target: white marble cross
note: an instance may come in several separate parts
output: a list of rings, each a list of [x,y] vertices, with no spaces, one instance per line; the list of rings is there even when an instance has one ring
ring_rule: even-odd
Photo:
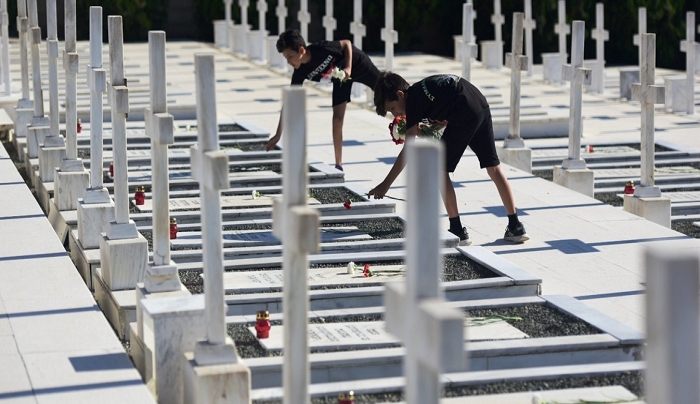
[[[231,187],[228,178],[228,156],[219,149],[216,107],[216,85],[214,59],[214,54],[200,54],[195,56],[198,144],[191,147],[192,176],[200,183],[204,282],[206,327],[206,340],[197,343],[194,358],[198,365],[211,365],[225,363],[236,363],[238,360],[234,344],[227,335],[225,320],[225,310],[223,280],[223,251],[221,221],[220,191]]]
[[[298,12],[297,16],[300,26],[300,31],[302,36],[307,43],[309,43],[308,32],[308,25],[310,24],[311,20],[310,14],[308,10],[308,0],[300,0],[300,9]]]
[[[675,403],[700,403],[700,385],[697,381],[700,377],[700,323],[698,282],[700,282],[700,257],[697,252],[685,251],[668,251],[656,249],[646,251],[646,323],[647,341],[646,356],[647,366],[646,379],[654,382],[647,384],[646,395],[646,402],[650,404]]]
[[[7,11],[7,0],[0,0],[0,22],[2,25],[1,29],[2,41],[2,81],[4,84],[4,94],[9,96],[11,93],[11,81],[10,74],[9,34],[8,29],[9,19]]]
[[[441,389],[440,373],[466,371],[466,361],[464,353],[464,315],[460,310],[446,307],[440,286],[441,259],[439,238],[439,213],[441,209],[440,192],[443,180],[442,170],[444,158],[442,143],[419,138],[407,145],[408,187],[408,208],[406,226],[406,281],[387,283],[385,287],[385,321],[387,331],[402,341],[405,346],[404,370],[406,381],[405,391],[407,404],[439,404]]]
[[[571,28],[566,22],[566,4],[565,0],[558,0],[558,22],[555,26],[554,30],[557,35],[558,33],[559,45],[559,53],[562,60],[562,65],[565,64],[567,57],[567,51],[566,36],[571,33]]]
[[[244,55],[248,55],[248,37],[249,31],[248,16],[249,0],[238,0],[240,10],[241,20],[241,25],[237,35],[241,36],[238,38],[239,48],[240,52]]]
[[[571,82],[570,93],[569,137],[568,158],[563,161],[562,167],[566,169],[577,169],[586,168],[586,164],[580,155],[581,151],[580,149],[583,123],[582,116],[582,85],[590,85],[591,81],[591,70],[583,67],[585,31],[585,21],[574,21],[573,24],[571,63],[563,66],[562,71],[563,79]]]
[[[521,87],[521,71],[527,70],[528,62],[531,56],[523,56],[523,31],[524,17],[523,13],[513,13],[512,51],[506,54],[506,67],[511,69],[510,109],[510,115],[509,134],[504,143],[504,147],[523,148],[525,144],[520,136],[520,109]]]
[[[692,116],[695,112],[695,86],[696,56],[700,51],[700,44],[695,41],[695,13],[691,11],[686,13],[686,39],[681,42],[681,51],[686,52],[686,73],[687,77],[686,86],[686,113]]]
[[[266,0],[258,0],[256,6],[258,12],[259,26],[259,39],[260,55],[259,53],[260,60],[264,61],[267,59],[266,52],[267,37],[266,20],[266,14],[268,10],[268,5]]]
[[[595,77],[595,79],[591,81],[595,84],[594,90],[601,94],[604,92],[605,80],[605,42],[609,40],[609,32],[604,29],[604,3],[596,3],[596,28],[591,31],[591,36],[596,40],[596,66],[593,73]]]
[[[477,58],[478,48],[474,41],[473,34],[473,24],[474,20],[473,15],[473,5],[469,3],[465,3],[463,6],[463,20],[462,43],[461,58],[462,56],[462,76],[465,80],[470,81],[471,62],[473,58]]]
[[[41,43],[41,29],[39,26],[37,4],[37,0],[28,0],[27,4],[28,8],[28,12],[30,36],[32,63],[33,93],[34,91],[34,118],[40,118],[45,117],[43,101],[41,67],[41,63],[39,50],[39,46]]]
[[[398,32],[394,28],[394,0],[385,0],[385,27],[381,29],[381,38],[385,43],[385,63],[384,70],[389,71],[393,70],[394,44],[398,43]]]
[[[332,41],[334,37],[334,31],[337,27],[337,22],[334,16],[334,3],[333,5],[334,0],[326,0],[326,14],[323,19],[323,25],[325,29],[326,35],[326,41]]]
[[[363,37],[367,36],[366,35],[366,26],[362,22],[362,0],[354,0],[353,13],[353,20],[350,25],[350,32],[353,36],[353,43],[358,49],[362,49]]]
[[[647,32],[647,11],[645,7],[639,7],[638,12],[638,33],[633,36],[633,44],[638,47],[638,61],[641,68],[642,62],[642,53],[643,53],[641,40],[641,36]]]
[[[536,21],[532,19],[532,0],[524,0],[524,17],[523,26],[525,30],[525,46],[526,50],[525,53],[528,57],[527,62],[527,75],[532,77],[533,73],[533,63],[534,59],[533,48],[533,32],[536,28]]]
[[[232,25],[232,6],[233,0],[223,0],[224,5],[225,9],[225,19],[227,27]]]
[[[155,292],[179,290],[181,286],[177,272],[177,266],[170,260],[169,211],[168,201],[169,197],[169,183],[167,150],[169,145],[174,143],[173,124],[173,116],[167,112],[166,83],[165,31],[149,31],[149,62],[150,106],[144,110],[146,126],[146,134],[151,140],[152,166],[153,230],[153,262],[147,270],[145,286],[149,292]]]
[[[495,41],[502,42],[502,27],[505,23],[505,19],[503,14],[501,12],[501,0],[494,0],[494,13],[491,17],[491,21],[494,26],[495,34]]]
[[[641,34],[642,61],[640,75],[640,83],[632,84],[632,100],[641,102],[641,185],[635,188],[634,197],[661,197],[660,188],[654,185],[654,158],[655,148],[654,133],[655,129],[654,122],[654,104],[664,104],[665,95],[664,86],[655,86],[655,63],[656,59],[655,44],[655,34]]]
[[[17,24],[20,40],[20,53],[21,85],[22,96],[21,100],[24,100],[25,105],[30,102],[29,85],[29,79],[27,45],[28,40],[27,37],[29,26],[27,14],[27,5],[26,0],[17,0],[18,8]]]
[[[282,198],[275,198],[273,210],[273,231],[276,237],[283,241],[283,263],[282,267],[284,274],[283,298],[284,314],[284,348],[283,383],[285,402],[294,403],[309,403],[310,367],[308,357],[309,350],[307,333],[309,304],[308,293],[308,254],[319,252],[319,212],[307,207],[308,168],[306,162],[306,90],[300,86],[293,86],[283,90],[283,126],[285,133],[283,137],[284,147],[282,170],[284,174]]]
[[[90,166],[91,175],[90,190],[95,190],[100,195],[93,195],[103,202],[108,202],[103,197],[110,198],[103,185],[103,95],[106,91],[106,73],[102,65],[102,40],[103,36],[102,23],[102,7],[92,6],[90,10],[90,63],[87,67],[87,82],[90,89]],[[85,200],[92,199],[88,197],[89,191],[86,191]]]
[[[475,26],[474,22],[476,21],[477,17],[477,13],[475,9],[474,10],[473,0],[466,0],[465,5],[467,4],[472,6],[471,24],[471,28],[469,31],[470,36],[471,34],[472,42],[476,44],[477,38],[475,34]],[[464,39],[465,37],[464,32],[462,38]],[[463,30],[465,25],[463,20]]]
[[[288,14],[287,8],[285,5],[284,0],[280,0],[275,10],[278,18],[278,34],[284,33],[286,27],[285,21]]]

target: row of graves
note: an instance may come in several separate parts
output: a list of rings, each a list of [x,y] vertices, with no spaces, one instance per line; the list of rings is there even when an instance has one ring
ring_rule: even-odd
[[[631,401],[643,394],[643,335],[567,296],[541,296],[541,280],[482,247],[456,247],[457,239],[438,228],[441,148],[430,141],[409,145],[409,210],[405,218],[396,214],[393,204],[367,200],[363,190],[343,185],[343,172],[306,162],[306,89],[284,89],[284,152],[260,153],[266,134],[246,122],[217,122],[215,56],[210,53],[194,55],[195,93],[172,98],[178,104],[190,97],[197,121],[177,119],[171,111],[165,73],[169,68],[164,32],[150,31],[146,55],[136,52],[149,66],[143,122],[131,116],[132,94],[125,77],[145,69],[143,65],[125,67],[121,16],[109,16],[109,80],[102,64],[102,8],[90,8],[91,38],[86,72],[91,122],[77,134],[79,53],[75,40],[75,0],[67,0],[66,11],[64,138],[58,118],[60,105],[50,102],[49,118],[43,112],[37,29],[31,39],[34,100],[29,101],[29,79],[15,113],[16,143],[28,168],[33,186],[59,236],[66,239],[72,259],[157,399],[160,403],[259,402],[379,402],[403,400],[412,403],[435,403],[443,390],[457,402],[470,402],[469,395],[521,391],[520,395],[487,398],[500,403],[521,399],[548,401]],[[680,346],[698,349],[698,316],[686,307],[698,307],[698,258],[652,254],[647,262],[657,276],[649,276],[650,325],[649,370],[656,382],[649,386],[650,402],[686,402],[698,384],[682,382],[699,374],[677,350]],[[57,52],[49,52],[49,89],[58,97]],[[29,0],[19,19],[36,19],[36,0]],[[26,37],[20,39],[20,60],[28,67]],[[104,124],[103,94],[108,93],[110,124]],[[511,65],[523,66],[523,57],[510,55]],[[49,27],[55,27],[55,14],[48,12]]]

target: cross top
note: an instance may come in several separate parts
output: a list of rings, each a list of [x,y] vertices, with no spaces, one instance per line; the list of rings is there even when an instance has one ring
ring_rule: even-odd
[[[655,34],[642,34],[642,62],[640,78],[640,83],[633,84],[632,93],[633,100],[643,102],[648,102],[654,104],[659,104],[664,102],[664,87],[654,85],[655,79]]]
[[[445,159],[441,142],[418,139],[407,145],[408,175],[408,193],[409,207],[406,227],[407,239],[407,270],[405,282],[390,282],[385,287],[386,330],[402,339],[406,348],[404,363],[406,382],[405,392],[407,404],[438,404],[440,395],[440,372],[463,371],[466,363],[464,353],[464,316],[462,312],[445,306],[440,290],[440,273],[441,263],[438,219],[440,208],[439,192],[442,178],[439,172]]]
[[[566,11],[565,0],[559,0],[558,5],[558,24],[555,25],[554,31],[558,34],[559,38],[559,53],[566,54],[566,37],[571,31],[570,26],[566,22]]]
[[[523,24],[524,29],[527,30],[532,30],[536,29],[536,22],[532,17],[532,13],[531,0],[525,0],[525,5],[524,10],[525,16]]]
[[[569,169],[579,169],[586,168],[585,163],[580,157],[580,147],[582,132],[581,102],[582,98],[582,85],[590,85],[592,77],[592,73],[591,69],[583,68],[583,61],[585,33],[585,22],[581,21],[573,21],[573,28],[571,58],[571,63],[564,66],[562,71],[564,80],[571,82],[570,101],[569,138],[568,158],[562,163],[562,167]]]
[[[695,104],[694,99],[696,62],[696,56],[700,50],[700,45],[695,40],[695,12],[687,12],[686,17],[686,39],[681,42],[681,51],[686,52],[686,68],[687,80],[686,113],[692,116],[695,112]]]
[[[278,18],[278,33],[280,34],[284,32],[285,30],[285,20],[288,14],[288,11],[284,3],[284,1],[280,1],[278,5],[275,10],[276,14]]]
[[[633,44],[638,46],[638,60],[641,67],[642,61],[642,52],[643,54],[641,43],[641,36],[647,32],[647,15],[645,7],[639,7],[638,12],[638,33],[633,36]]]
[[[173,116],[167,113],[166,94],[166,84],[165,31],[149,31],[149,48],[150,62],[149,77],[151,89],[150,107],[145,110],[146,130],[147,134],[156,144],[163,145],[169,145],[174,143],[173,124]]]
[[[501,27],[505,24],[505,20],[504,16],[501,12],[501,0],[494,0],[494,13],[491,17],[491,21],[494,26],[495,34],[495,41],[502,42],[502,36]]]
[[[517,58],[520,60],[524,60],[521,58],[527,58],[527,56],[523,56],[523,23],[524,25],[523,13],[514,13],[513,22],[513,32],[512,51],[506,54],[506,61],[507,67],[511,67],[509,64],[513,62],[512,58]],[[520,69],[520,66],[515,68]],[[508,62],[509,59],[512,62]]]
[[[609,32],[604,29],[604,7],[603,3],[596,3],[596,28],[591,31],[591,35],[597,42],[602,41],[609,41]]]

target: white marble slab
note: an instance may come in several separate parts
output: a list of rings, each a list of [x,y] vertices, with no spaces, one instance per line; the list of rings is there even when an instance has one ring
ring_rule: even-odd
[[[664,192],[663,195],[670,198],[672,202],[695,202],[700,201],[700,191],[695,191],[691,192]]]
[[[248,207],[272,207],[272,197],[265,196],[254,198],[250,195],[235,195],[231,196],[220,196],[221,209]],[[201,201],[199,197],[193,198],[173,198],[168,201],[170,211],[178,211],[196,209],[201,209]],[[144,205],[136,205],[137,210],[141,212],[152,212],[153,208],[152,203],[152,199],[146,199]],[[320,202],[314,198],[308,198],[308,205],[320,205]]]
[[[223,231],[223,239],[224,247],[246,247],[263,245],[278,244],[279,240],[274,236],[272,230],[233,230],[233,231]],[[329,228],[321,228],[321,242],[353,241],[372,240],[372,237],[358,230],[357,227],[333,227]],[[202,245],[202,232],[184,232],[178,234],[178,238],[170,241],[173,248],[180,248]]]
[[[596,178],[638,178],[641,174],[641,170],[638,168],[632,168],[630,169],[594,170]],[[684,175],[691,174],[700,175],[700,170],[696,168],[688,166],[677,166],[675,167],[656,167],[654,171],[655,176],[665,176]]]
[[[370,277],[365,277],[362,272],[363,265],[358,265],[358,270],[353,274],[347,274],[347,267],[321,268],[309,268],[308,273],[308,283],[310,287],[330,287],[351,284],[359,286],[382,283],[388,280],[403,278],[405,274],[405,265],[394,265],[372,266],[371,268],[375,275]],[[224,273],[224,287],[227,293],[254,293],[280,289],[283,285],[283,270],[269,270],[267,271],[241,271]]]
[[[633,148],[628,146],[594,146],[594,154],[608,153],[609,154],[616,154],[631,153],[640,154],[639,150]],[[559,149],[533,149],[532,153],[534,157],[567,157],[567,149],[561,148]],[[587,148],[583,146],[581,153],[582,158],[587,157]]]
[[[380,321],[374,322],[335,323],[319,324],[308,324],[309,347],[313,351],[342,348],[347,349],[369,349],[400,344],[400,340],[390,335],[385,329],[385,323]],[[496,319],[484,321],[480,318],[470,318],[465,320],[465,333],[467,341],[503,340],[528,338],[529,336],[502,320]],[[269,338],[258,340],[265,349],[276,351],[283,348],[283,325],[278,325],[271,328]],[[256,334],[255,327],[249,327],[250,333]]]
[[[229,179],[255,178],[266,177],[272,177],[277,178],[281,177],[279,173],[272,171],[264,170],[266,171],[239,171],[228,173]],[[128,183],[147,182],[152,182],[152,171],[129,171]],[[169,171],[169,180],[187,179],[194,180],[191,175],[191,171]]]

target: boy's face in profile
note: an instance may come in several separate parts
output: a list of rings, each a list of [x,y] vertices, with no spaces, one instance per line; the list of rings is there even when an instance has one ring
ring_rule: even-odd
[[[385,110],[391,113],[395,117],[401,115],[406,115],[406,93],[398,89],[397,94],[398,99],[394,101],[385,101]]]
[[[302,63],[302,59],[306,53],[306,48],[302,45],[297,52],[289,48],[284,49],[282,53],[288,64],[292,66],[294,69],[298,69]]]

